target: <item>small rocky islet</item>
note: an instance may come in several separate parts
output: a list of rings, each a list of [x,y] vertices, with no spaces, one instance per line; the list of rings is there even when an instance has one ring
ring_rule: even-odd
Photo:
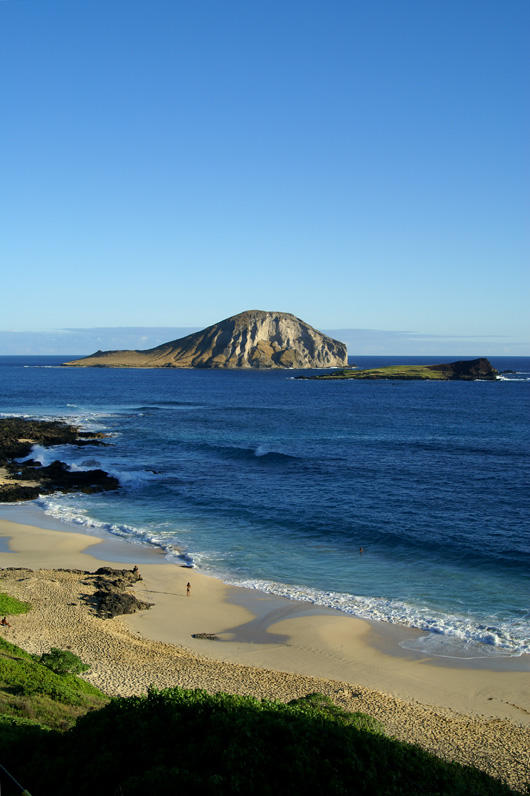
[[[465,381],[484,380],[493,381],[498,379],[498,372],[491,364],[487,358],[479,358],[471,360],[463,360],[447,363],[428,365],[394,365],[383,367],[359,370],[351,368],[340,369],[330,373],[321,374],[310,376],[298,376],[297,379],[328,380],[345,380],[349,379],[366,380],[417,380],[450,381],[456,380]]]
[[[33,459],[25,458],[30,456],[33,446],[38,444],[44,447],[66,444],[78,446],[97,445],[104,445],[104,433],[81,431],[78,427],[59,421],[47,421],[14,417],[0,419],[0,502],[13,502],[36,499],[40,494],[49,494],[56,491],[89,493],[117,489],[120,485],[118,479],[99,469],[72,472],[64,462],[56,460],[45,466]]]

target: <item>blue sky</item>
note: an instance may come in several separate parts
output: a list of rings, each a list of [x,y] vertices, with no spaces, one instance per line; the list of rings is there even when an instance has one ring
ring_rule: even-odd
[[[290,311],[321,329],[387,330],[391,348],[400,329],[440,341],[440,351],[463,352],[471,340],[503,347],[505,353],[530,354],[528,194],[530,122],[527,61],[530,8],[528,1],[398,0],[355,2],[259,2],[151,0],[3,0],[0,4],[0,177],[1,332],[26,332],[91,327],[201,327],[248,308]]]

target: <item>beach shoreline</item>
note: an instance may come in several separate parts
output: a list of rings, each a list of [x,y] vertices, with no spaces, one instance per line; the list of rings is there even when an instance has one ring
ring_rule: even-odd
[[[263,632],[264,616],[269,625],[277,610],[281,607],[280,616],[286,619],[305,614],[345,618],[364,626],[370,638],[370,645],[387,655],[410,660],[427,660],[434,666],[469,669],[483,669],[501,672],[518,671],[530,673],[530,655],[510,655],[495,651],[492,655],[486,644],[484,650],[475,657],[464,657],[448,654],[430,654],[421,649],[408,648],[407,644],[425,636],[429,632],[405,625],[357,617],[335,608],[323,606],[301,599],[280,596],[257,589],[225,582],[222,577],[202,572],[200,568],[188,565],[186,556],[178,559],[178,551],[174,551],[174,559],[170,560],[165,549],[131,537],[123,538],[113,534],[103,527],[78,525],[46,513],[41,507],[31,503],[0,504],[0,552],[9,550],[9,535],[2,535],[1,526],[4,521],[31,526],[39,529],[78,534],[91,538],[84,551],[98,561],[104,561],[113,565],[126,564],[162,564],[199,574],[214,583],[221,583],[227,590],[227,601],[249,608],[252,612],[261,616],[260,622],[253,621],[252,627],[239,632],[245,642],[263,643],[267,640]]]
[[[450,666],[399,648],[400,627],[375,627],[372,623],[325,609],[232,586],[196,570],[166,562],[162,555],[118,539],[110,542],[94,535],[39,528],[0,518],[0,536],[5,540],[0,552],[0,589],[32,603],[33,611],[16,617],[3,637],[34,653],[54,646],[71,649],[92,665],[86,679],[110,695],[128,695],[144,692],[150,685],[194,687],[286,700],[315,691],[326,693],[349,710],[362,710],[380,719],[392,735],[420,745],[443,757],[475,765],[499,777],[508,777],[513,786],[522,786],[530,761],[525,756],[530,745],[530,679],[525,671],[498,671],[467,665]],[[93,615],[84,597],[83,573],[107,564],[118,568],[138,564],[142,578],[132,590],[139,599],[153,603],[151,609],[105,621]],[[213,634],[217,640],[193,638],[193,634]],[[186,597],[186,583],[191,583],[191,595]]]

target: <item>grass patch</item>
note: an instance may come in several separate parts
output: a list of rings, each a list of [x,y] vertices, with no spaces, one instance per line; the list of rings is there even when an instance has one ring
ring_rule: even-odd
[[[425,366],[408,365],[404,366],[397,365],[379,368],[360,370],[346,369],[327,374],[319,375],[313,378],[320,380],[355,379],[395,379],[406,380],[410,379],[433,380],[447,380],[447,376],[444,371],[431,369]]]
[[[109,699],[92,685],[72,674],[58,674],[48,668],[22,649],[0,637],[0,713],[7,717],[27,719],[48,727],[64,729],[71,726],[79,716],[89,710],[102,707]]]
[[[4,593],[0,593],[0,615],[12,615],[26,613],[32,608],[30,603],[19,600]]]

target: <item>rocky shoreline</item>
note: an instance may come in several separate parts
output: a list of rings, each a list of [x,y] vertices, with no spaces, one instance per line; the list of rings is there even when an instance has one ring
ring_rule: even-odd
[[[47,421],[13,417],[0,419],[0,502],[15,502],[34,499],[43,494],[49,494],[56,491],[67,492],[83,492],[87,493],[117,489],[120,485],[118,479],[99,469],[83,471],[71,471],[64,462],[57,460],[45,466],[33,459],[25,458],[30,456],[33,446],[38,444],[44,447],[66,444],[78,446],[95,445],[105,445],[103,433],[82,431],[76,426],[59,421]]]

